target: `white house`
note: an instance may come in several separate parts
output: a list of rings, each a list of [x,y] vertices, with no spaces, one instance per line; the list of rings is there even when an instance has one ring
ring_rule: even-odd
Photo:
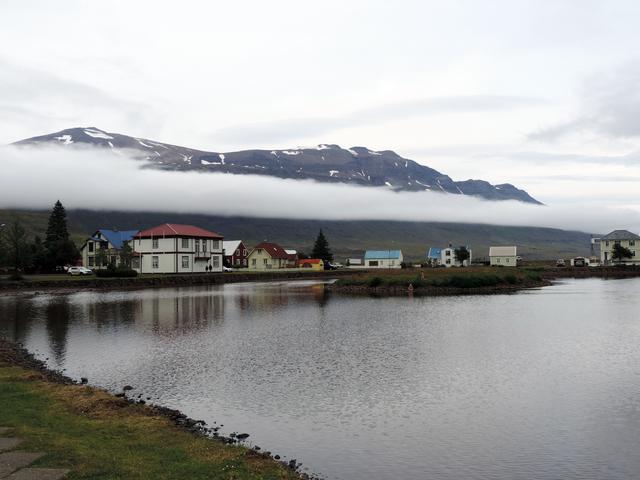
[[[600,238],[600,243],[601,261],[602,265],[618,264],[635,265],[640,264],[640,255],[636,255],[640,250],[640,236],[626,230],[615,230]],[[631,251],[631,257],[620,260],[614,260],[612,256],[614,245],[619,245]]]
[[[99,229],[90,237],[86,239],[80,250],[83,266],[92,269],[106,268],[110,264],[117,266],[121,263],[120,255],[123,247],[127,244],[131,246],[133,237],[138,233],[138,230],[119,231],[117,230]]]
[[[490,264],[492,266],[517,267],[517,246],[491,246],[489,250]]]
[[[154,273],[204,273],[208,271],[221,272],[223,265],[223,237],[216,233],[195,226],[174,224],[165,224],[139,232],[133,239],[134,258],[132,262],[132,268],[143,274]]]
[[[364,262],[364,268],[400,268],[403,261],[403,256],[401,250],[381,250],[377,251],[369,250],[365,252]]]
[[[450,245],[445,248],[430,248],[427,257],[428,261],[434,266],[456,267],[467,266],[471,265],[472,255],[472,251],[468,246],[464,246],[469,253],[469,258],[463,262],[461,262],[456,259],[455,252],[456,248],[463,248],[461,247],[453,247]]]

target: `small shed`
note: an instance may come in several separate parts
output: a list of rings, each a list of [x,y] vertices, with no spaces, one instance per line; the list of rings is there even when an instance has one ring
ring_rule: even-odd
[[[324,270],[324,263],[322,259],[299,259],[298,262],[298,268],[309,270],[320,271]]]

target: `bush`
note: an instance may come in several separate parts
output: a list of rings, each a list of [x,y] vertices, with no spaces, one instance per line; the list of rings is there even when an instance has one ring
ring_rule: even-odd
[[[511,274],[505,276],[504,279],[506,282],[512,285],[518,283],[518,279],[515,275]]]
[[[99,270],[95,271],[96,277],[107,278],[122,278],[135,277],[138,275],[137,271],[129,269],[112,268],[108,267],[107,269],[103,270]]]
[[[383,281],[384,280],[380,277],[378,277],[376,276],[367,281],[367,286],[372,287],[374,288],[379,286],[382,285]]]

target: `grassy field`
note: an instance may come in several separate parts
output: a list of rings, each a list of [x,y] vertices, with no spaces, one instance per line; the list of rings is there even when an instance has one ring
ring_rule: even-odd
[[[373,270],[338,279],[335,285],[342,286],[393,287],[413,285],[414,288],[427,287],[443,287],[466,288],[488,287],[500,285],[514,285],[541,282],[540,273],[523,268],[500,268],[484,267],[450,268],[423,268],[419,269]]]
[[[21,450],[47,452],[36,464],[40,466],[67,468],[72,469],[68,479],[230,479],[300,479],[296,473],[270,458],[256,453],[248,448],[232,445],[198,436],[174,425],[168,418],[156,414],[147,406],[130,404],[103,391],[86,386],[57,384],[44,380],[41,373],[5,364],[0,359],[0,426],[13,427],[12,435],[26,439]]]

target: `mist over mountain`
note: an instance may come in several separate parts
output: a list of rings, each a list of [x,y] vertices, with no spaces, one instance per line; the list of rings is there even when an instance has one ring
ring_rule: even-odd
[[[90,145],[112,150],[116,153],[126,150],[128,155],[146,162],[150,168],[175,171],[194,171],[239,174],[263,175],[287,179],[309,179],[321,182],[388,188],[398,191],[431,191],[474,196],[490,200],[514,200],[534,204],[542,204],[526,192],[508,183],[496,185],[480,180],[455,181],[441,172],[405,158],[390,150],[374,151],[364,147],[343,148],[334,144],[321,144],[315,147],[278,150],[264,150],[256,149],[231,152],[209,152],[121,134],[106,132],[94,127],[78,127],[19,141],[14,145],[58,145],[68,148]]]

